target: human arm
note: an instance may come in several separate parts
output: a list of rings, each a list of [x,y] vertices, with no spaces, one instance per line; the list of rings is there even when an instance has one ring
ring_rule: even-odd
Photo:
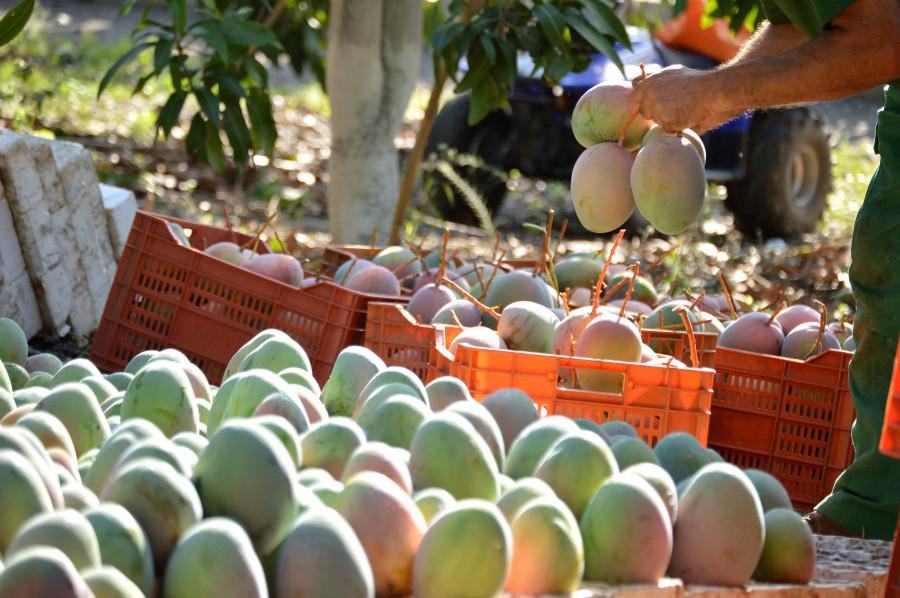
[[[713,70],[699,71],[677,67],[669,67],[636,83],[631,99],[639,104],[642,116],[652,119],[671,131],[689,128],[702,132],[748,109],[829,100],[858,93],[900,76],[900,45],[886,42],[900,38],[900,4],[895,0],[857,0],[831,21],[819,37],[808,40],[792,25],[767,25],[758,38],[732,62]]]

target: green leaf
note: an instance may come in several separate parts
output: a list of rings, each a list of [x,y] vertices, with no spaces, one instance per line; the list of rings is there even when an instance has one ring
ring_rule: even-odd
[[[118,14],[118,19],[128,14],[132,9],[137,0],[125,0],[122,5],[119,9]]]
[[[219,57],[226,63],[231,63],[232,59],[227,40],[218,27],[218,22],[210,20],[195,24],[194,35],[198,38],[206,42]]]
[[[0,46],[7,44],[19,34],[24,28],[33,13],[34,5],[34,0],[22,0],[8,11],[0,21]]]
[[[545,228],[533,223],[526,222],[521,225],[526,229],[535,232],[541,233],[545,233]]]
[[[480,45],[471,47],[467,55],[468,67],[468,71],[457,86],[456,91],[460,92],[474,88],[490,71],[492,66]]]
[[[271,45],[280,47],[281,44],[274,32],[263,24],[250,21],[229,18],[222,20],[220,27],[221,33],[230,44],[246,48],[251,46],[258,47]]]
[[[134,46],[117,60],[109,69],[104,76],[99,84],[97,96],[99,97],[103,91],[121,67],[131,62],[139,56],[144,51],[153,45],[145,42]]]
[[[246,56],[243,63],[247,71],[258,87],[262,89],[268,89],[268,74],[266,68],[251,56]]]
[[[487,58],[490,64],[495,64],[497,57],[496,50],[492,38],[487,34],[483,33],[479,35],[479,40]]]
[[[619,69],[624,74],[624,66],[612,42],[600,33],[580,15],[568,16],[568,20],[573,29],[595,48],[610,59]]]
[[[152,72],[144,76],[139,78],[132,91],[132,95],[139,93],[143,90],[149,80],[155,76]]]
[[[561,50],[566,49],[569,45],[566,41],[566,31],[567,27],[562,13],[553,5],[545,2],[540,4],[535,7],[534,12],[541,29],[553,46]]]
[[[546,66],[546,73],[554,82],[558,82],[571,71],[575,61],[571,55],[565,54],[554,54],[547,57]]]
[[[207,121],[204,128],[204,144],[205,156],[207,163],[220,173],[224,172],[225,168],[225,160],[224,151],[219,134],[219,128],[214,124]]]
[[[625,26],[619,18],[611,8],[601,0],[582,0],[584,7],[584,13],[590,23],[592,23],[600,32],[611,36],[617,41],[627,48],[631,48],[630,41]]]
[[[177,91],[170,96],[160,111],[157,121],[157,128],[162,131],[164,138],[168,138],[172,127],[177,123],[187,95],[183,92]]]
[[[155,43],[154,60],[154,74],[159,74],[169,65],[169,61],[171,56],[171,52],[174,46],[174,40],[162,38]]]
[[[204,76],[204,80],[209,83],[214,84],[218,84],[220,88],[219,95],[223,100],[226,99],[222,92],[227,90],[232,96],[245,97],[246,93],[237,78],[227,73],[220,71],[214,71]]]
[[[503,40],[495,40],[500,50],[500,54],[503,65],[507,71],[507,77],[510,81],[514,81],[518,74],[517,55],[516,46],[508,39]]]
[[[171,57],[169,64],[170,77],[171,79],[173,88],[177,90],[182,89],[183,78],[187,78],[184,72],[184,67],[188,59],[187,55],[181,54],[176,54]],[[190,81],[188,81],[186,85],[190,86]]]
[[[200,112],[193,116],[188,133],[185,140],[185,149],[189,155],[194,155],[204,150],[204,140],[205,122]]]
[[[432,51],[437,54],[442,53],[461,33],[465,28],[464,23],[452,22],[443,25],[437,28],[431,38]]]
[[[234,153],[235,162],[244,162],[252,149],[252,140],[248,129],[239,103],[237,101],[226,104],[222,122],[224,130]]]
[[[267,156],[272,156],[277,135],[276,125],[273,117],[271,101],[268,94],[255,90],[247,97],[247,110],[252,128],[252,132],[259,150]]]
[[[175,28],[180,35],[184,35],[186,29],[187,15],[186,0],[166,0],[166,3]]]
[[[215,96],[210,88],[205,85],[200,87],[195,87],[193,90],[202,111],[208,120],[214,123],[218,123],[220,119],[220,114],[219,99]]]
[[[491,76],[487,76],[482,79],[472,90],[470,97],[470,108],[468,116],[468,123],[472,125],[476,124],[480,121],[492,111],[501,108],[506,103],[507,95],[507,89]]]

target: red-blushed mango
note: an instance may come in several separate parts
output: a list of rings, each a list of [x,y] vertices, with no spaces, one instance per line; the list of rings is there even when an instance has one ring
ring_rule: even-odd
[[[430,487],[437,487],[445,489],[458,499],[471,498],[480,498],[495,502],[499,496],[499,471],[495,460],[484,440],[469,421],[462,416],[445,410],[432,416],[418,428],[410,446],[410,460],[409,465],[414,489],[419,490]]]
[[[601,142],[619,142],[620,131],[637,111],[639,106],[630,100],[633,85],[624,81],[608,81],[596,85],[583,94],[573,110],[571,121],[574,136],[581,145],[588,147]],[[653,123],[638,114],[625,130],[624,145],[630,152],[640,147],[641,140]]]
[[[428,283],[415,291],[406,307],[407,310],[413,318],[425,324],[431,323],[434,317],[444,306],[457,299],[458,295],[447,285],[443,283]]]
[[[761,555],[752,579],[763,582],[804,585],[808,584],[814,572],[816,560],[816,545],[814,536],[809,526],[797,512],[790,507],[771,509],[765,513],[765,541]]]
[[[522,506],[535,498],[546,497],[557,498],[553,489],[543,480],[533,477],[523,477],[513,482],[504,492],[496,504],[507,521],[511,523]]]
[[[359,538],[374,574],[375,592],[377,596],[391,596],[408,594],[412,588],[412,577],[413,561],[427,527],[424,517],[409,495],[395,483],[382,474],[364,470],[347,481],[335,505],[335,510],[345,518]]]
[[[497,349],[507,349],[506,344],[496,331],[485,326],[477,326],[466,328],[455,337],[448,347],[448,349],[455,357],[461,344],[465,344],[480,348]]]
[[[265,575],[260,560],[246,531],[236,521],[223,517],[210,517],[191,526],[179,539],[171,554],[162,578],[162,594],[168,598],[191,598],[203,596],[214,596],[222,598],[268,598],[268,592]]]
[[[780,324],[785,335],[786,335],[799,325],[807,323],[819,324],[821,316],[819,312],[813,308],[809,306],[801,304],[795,304],[783,309],[775,316],[775,320]]]
[[[375,584],[374,575],[363,546],[350,524],[333,509],[320,506],[307,509],[295,519],[290,530],[273,557],[275,564],[273,587],[274,597],[302,596],[309,598],[375,598]]]
[[[517,436],[510,447],[502,472],[515,480],[532,476],[539,462],[550,447],[558,440],[567,434],[575,432],[580,428],[568,417],[558,415],[551,415],[529,423]]]
[[[67,453],[73,459],[77,459],[77,454],[70,434],[62,422],[54,414],[44,411],[34,411],[24,416],[15,424],[28,429],[35,434],[45,448],[58,447]]]
[[[481,403],[490,411],[500,428],[504,441],[504,450],[508,453],[513,442],[525,427],[539,419],[537,408],[527,393],[521,390],[513,388],[496,390],[484,398]]]
[[[358,272],[373,265],[373,262],[369,260],[360,258],[355,258],[344,262],[336,269],[333,280],[337,284],[342,285],[354,275]]]
[[[580,518],[585,508],[599,488],[619,471],[613,454],[609,446],[595,434],[581,429],[564,436],[551,446],[537,466],[534,475],[548,484],[556,494],[572,511],[576,518]]]
[[[246,529],[260,554],[266,554],[276,547],[287,531],[300,503],[295,477],[296,467],[288,451],[271,432],[252,420],[235,419],[228,421],[211,437],[194,470],[194,482],[206,516],[223,516],[233,518]]]
[[[8,559],[13,559],[16,555],[36,546],[51,546],[61,550],[79,571],[101,565],[101,556],[96,535],[91,525],[82,513],[71,509],[65,509],[46,513],[41,513],[27,520],[21,527],[4,553]]]
[[[706,194],[706,178],[704,164],[691,142],[683,137],[664,137],[652,141],[638,153],[631,170],[631,185],[637,210],[660,232],[669,235],[677,235],[689,229],[701,214]]]
[[[48,513],[55,509],[49,494],[40,477],[26,457],[13,450],[0,449],[0,504],[5,505],[0,513],[0,553],[5,553],[9,544],[25,521],[41,513]]]
[[[517,513],[510,524],[513,540],[513,546],[511,567],[505,586],[506,591],[515,594],[535,595],[550,594],[570,594],[578,590],[584,571],[584,550],[578,522],[566,506],[558,499],[550,497],[540,497],[525,503]]]
[[[596,316],[586,325],[576,344],[575,355],[579,357],[640,363],[642,342],[640,331],[629,319],[605,313]],[[621,394],[624,389],[624,377],[622,373],[614,371],[608,371],[598,368],[576,368],[576,378],[583,390]]]
[[[316,467],[324,469],[330,473],[334,479],[338,480],[342,478],[344,468],[353,451],[366,442],[366,437],[362,428],[350,418],[341,416],[333,416],[326,420],[314,425],[305,433],[300,438],[304,461],[304,467]]]
[[[294,256],[287,254],[271,253],[269,254],[257,254],[242,264],[245,269],[260,275],[297,288],[302,286],[304,275],[299,261]]]
[[[406,247],[398,246],[389,246],[381,250],[370,260],[376,265],[382,266],[394,272],[398,279],[407,279],[423,271],[422,264],[412,250]]]
[[[268,416],[277,416],[282,418],[291,425],[296,434],[301,434],[309,429],[311,423],[304,406],[297,397],[298,393],[289,395],[275,392],[269,395],[259,404],[253,413],[253,417]],[[305,392],[309,391],[304,388],[295,386],[293,390],[300,389]]]
[[[645,134],[641,141],[641,147],[647,146],[650,142],[663,136],[678,136],[679,134],[689,140],[697,151],[704,165],[705,165],[707,156],[706,149],[699,135],[691,129],[685,129],[677,133],[666,132],[661,126],[654,124]]]
[[[29,548],[16,558],[8,561],[5,568],[0,574],[0,596],[7,598],[33,598],[39,596],[52,596],[56,598],[94,598],[93,594],[69,559],[57,548],[42,546]]]
[[[505,584],[511,565],[512,549],[512,534],[508,523],[495,505],[481,499],[464,499],[443,511],[432,521],[423,538],[414,559],[413,572],[413,594],[418,598],[457,598],[491,596],[499,595]]]
[[[294,366],[280,370],[277,374],[290,384],[304,387],[310,391],[315,397],[320,399],[321,395],[321,388],[311,371],[300,367]]]
[[[457,322],[465,327],[470,327],[479,325],[482,321],[482,310],[468,299],[454,299],[441,307],[434,315],[431,321],[432,324],[438,324],[457,325]]]
[[[672,553],[673,541],[672,524],[663,501],[646,480],[636,474],[618,473],[599,488],[583,513],[580,524],[581,533],[584,544],[584,576],[586,580],[615,584],[656,583],[664,576]]]
[[[677,515],[678,498],[676,485],[669,474],[660,466],[656,464],[645,462],[637,463],[626,468],[621,472],[637,475],[647,481],[659,495],[665,506],[671,523],[675,522]]]
[[[412,481],[408,466],[394,447],[380,441],[369,441],[356,448],[348,460],[343,472],[342,481],[345,484],[355,475],[363,471],[373,471],[381,474],[392,480],[405,492],[410,495],[412,494]]]
[[[83,513],[93,528],[97,538],[101,556],[101,562],[105,565],[111,565],[122,572],[141,589],[145,596],[152,596],[154,584],[154,567],[152,553],[148,537],[141,526],[132,514],[121,505],[109,502],[101,502],[98,506],[87,508]]]
[[[728,586],[736,587],[744,585],[754,572],[764,546],[765,531],[762,507],[751,482],[736,466],[726,463],[713,463],[704,466],[688,480],[680,498],[677,518],[674,525],[674,543],[668,574],[691,584]]]
[[[784,333],[780,324],[769,315],[761,312],[750,312],[740,316],[729,324],[719,337],[717,344],[718,347],[764,354],[780,355],[784,337]]]
[[[156,570],[162,571],[170,553],[180,535],[204,516],[201,502],[196,490],[190,479],[180,474],[169,464],[148,459],[139,459],[126,466],[109,479],[99,497],[103,501],[115,502],[128,509],[146,532],[153,555]]]
[[[594,311],[592,305],[571,310],[568,315],[560,321],[554,332],[551,345],[553,353],[568,357],[574,356],[575,347],[584,329],[591,320],[600,311]],[[566,382],[572,381],[574,374],[574,369],[562,366],[557,373]]]
[[[30,465],[38,475],[47,491],[53,508],[63,508],[64,504],[61,491],[60,482],[52,460],[36,436],[27,429],[14,426],[7,426],[0,426],[0,449],[11,449],[27,459]]]
[[[618,229],[630,218],[636,207],[632,186],[631,174],[635,159],[629,150],[615,143],[607,142],[594,145],[583,151],[576,161],[572,171],[570,190],[574,208],[579,221],[590,232],[605,233]]]
[[[782,344],[781,355],[790,358],[804,360],[828,350],[840,350],[841,346],[836,336],[827,329],[823,329],[820,334],[820,325],[816,323],[808,323],[795,326],[791,331],[786,334]]]
[[[343,286],[351,290],[363,293],[368,293],[391,296],[399,296],[401,291],[399,281],[396,275],[386,268],[374,264],[363,269],[350,276]]]
[[[82,578],[93,593],[95,598],[145,598],[145,595],[136,584],[116,568],[108,565],[103,565],[81,572]]]

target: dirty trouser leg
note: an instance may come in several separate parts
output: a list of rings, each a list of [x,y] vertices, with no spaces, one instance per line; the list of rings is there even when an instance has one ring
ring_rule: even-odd
[[[858,348],[850,364],[850,388],[857,414],[852,430],[852,438],[856,455],[853,462],[837,480],[833,492],[816,507],[823,515],[851,531],[869,538],[891,540],[897,523],[900,500],[900,461],[880,454],[878,448],[900,325],[900,112],[888,116],[886,123],[879,114],[878,143],[882,161],[871,182],[854,228],[851,253],[850,280],[857,306],[854,322],[854,339]]]

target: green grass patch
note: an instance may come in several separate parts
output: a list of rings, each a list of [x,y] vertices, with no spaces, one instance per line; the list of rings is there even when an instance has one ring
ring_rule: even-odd
[[[832,148],[832,163],[833,189],[828,198],[828,206],[825,212],[822,227],[823,232],[851,235],[856,214],[863,202],[868,184],[879,162],[879,157],[874,152],[871,141],[866,140],[854,142],[844,141]]]

